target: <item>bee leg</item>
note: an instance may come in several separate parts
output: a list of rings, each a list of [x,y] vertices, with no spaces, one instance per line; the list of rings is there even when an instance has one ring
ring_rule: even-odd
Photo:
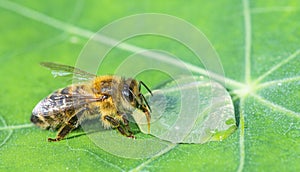
[[[127,137],[134,138],[135,138],[134,135],[125,128],[124,127],[124,126],[120,124],[120,122],[113,118],[109,116],[105,116],[104,118],[111,123],[114,127],[118,129],[119,132],[123,135]]]
[[[125,136],[130,138],[135,139],[135,137],[132,133],[132,132],[127,130],[128,133],[126,133],[124,129],[126,128],[119,126],[117,128],[119,132],[123,135],[125,135]]]
[[[78,126],[78,117],[79,119],[81,115],[85,112],[86,108],[85,108],[81,110],[76,113],[74,113],[74,114],[63,126],[62,125],[58,131],[58,133],[56,137],[57,138],[48,138],[49,143],[50,142],[54,142],[62,140],[65,136]]]
[[[133,135],[133,132],[131,130],[129,126],[129,123],[128,118],[126,114],[122,114],[124,115],[121,115],[123,122],[123,123],[125,127],[128,132],[129,133]]]

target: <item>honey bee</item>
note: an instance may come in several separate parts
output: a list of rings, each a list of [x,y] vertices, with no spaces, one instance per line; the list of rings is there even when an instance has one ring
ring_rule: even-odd
[[[56,138],[48,138],[49,142],[62,140],[69,133],[80,125],[85,119],[93,119],[100,118],[105,129],[112,128],[117,129],[121,134],[127,137],[134,138],[135,137],[129,126],[128,116],[136,109],[141,110],[146,116],[148,127],[148,132],[150,131],[151,109],[144,96],[141,92],[141,86],[144,86],[152,96],[151,90],[141,81],[130,78],[125,79],[125,78],[117,76],[98,76],[74,67],[50,62],[42,62],[41,65],[52,70],[53,74],[61,76],[72,74],[74,78],[85,82],[74,84],[58,90],[54,92],[44,99],[39,102],[32,111],[31,122],[44,129],[59,129]]]

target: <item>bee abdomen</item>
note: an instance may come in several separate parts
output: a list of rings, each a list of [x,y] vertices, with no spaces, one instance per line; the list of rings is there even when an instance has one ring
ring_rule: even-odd
[[[52,102],[50,99],[46,98],[38,103],[34,109],[33,109],[31,118],[31,122],[40,127],[44,129],[48,129],[50,128],[55,129],[59,127],[60,124],[61,126],[62,121],[61,116],[63,116],[59,110],[53,106]]]
[[[31,122],[39,126],[44,126],[45,124],[46,123],[37,116],[32,114],[30,120]],[[46,126],[45,128],[47,128]]]
[[[40,127],[44,129],[50,129],[48,128],[56,129],[58,125],[59,124],[55,124],[54,122],[54,119],[50,118],[52,117],[46,116],[36,115],[32,114],[31,119],[30,117],[31,122]],[[53,125],[54,124],[56,125]]]

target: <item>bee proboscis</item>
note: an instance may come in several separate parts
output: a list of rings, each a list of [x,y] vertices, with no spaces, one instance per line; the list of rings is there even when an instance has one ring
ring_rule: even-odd
[[[84,120],[89,119],[100,118],[105,129],[106,128],[115,128],[123,135],[131,138],[135,138],[134,135],[129,126],[128,116],[136,109],[140,110],[145,114],[148,125],[148,133],[150,130],[151,109],[141,91],[141,86],[144,86],[152,96],[150,89],[141,81],[130,78],[125,79],[125,78],[117,76],[98,76],[74,67],[50,62],[42,62],[41,65],[52,70],[52,73],[60,76],[72,74],[74,78],[85,82],[67,86],[54,92],[44,99],[39,102],[32,111],[31,122],[44,129],[59,129],[56,138],[48,138],[48,141],[60,141],[69,133],[80,125]]]

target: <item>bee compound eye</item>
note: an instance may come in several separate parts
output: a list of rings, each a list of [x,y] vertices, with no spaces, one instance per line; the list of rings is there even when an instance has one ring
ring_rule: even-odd
[[[125,87],[122,91],[122,94],[125,99],[129,102],[132,102],[133,100],[133,96],[131,90],[129,90],[128,86],[126,89]]]

